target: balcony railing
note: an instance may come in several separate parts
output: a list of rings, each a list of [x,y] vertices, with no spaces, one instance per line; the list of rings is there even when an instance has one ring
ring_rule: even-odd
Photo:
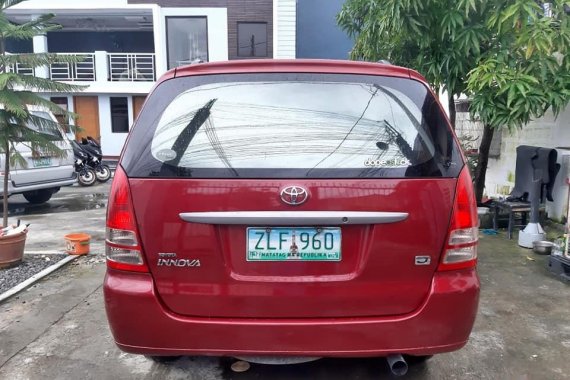
[[[14,65],[10,65],[6,67],[6,71],[19,74],[26,75],[34,76],[35,75],[35,71],[33,67],[26,66],[25,64],[17,63]]]
[[[155,54],[123,53],[107,53],[109,76],[110,81],[156,81],[155,64]]]
[[[82,61],[73,63],[63,62],[59,62],[51,64],[49,70],[50,79],[60,81],[95,81],[97,78],[96,73],[95,54],[62,53],[61,55],[73,55],[79,58]]]
[[[156,82],[156,58],[154,53],[109,53],[105,51],[97,51],[93,53],[57,53],[57,57],[62,57],[61,61],[55,62],[46,67],[32,68],[20,63],[6,67],[7,72],[16,72],[20,74],[36,76],[65,82]],[[66,62],[69,56],[77,57],[78,62]]]

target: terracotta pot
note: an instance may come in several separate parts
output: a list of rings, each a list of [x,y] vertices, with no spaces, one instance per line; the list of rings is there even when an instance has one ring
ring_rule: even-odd
[[[19,265],[23,258],[25,244],[27,232],[22,233],[11,236],[6,236],[0,237],[0,269],[14,266]]]

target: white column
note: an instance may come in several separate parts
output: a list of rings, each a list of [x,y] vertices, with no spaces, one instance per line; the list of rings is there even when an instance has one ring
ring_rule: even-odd
[[[111,122],[111,118],[110,97],[107,95],[99,95],[98,99],[99,103],[99,119],[101,142],[102,152],[104,156],[114,155],[114,151],[113,147],[114,139],[112,132]]]
[[[96,82],[108,82],[109,71],[107,53],[106,51],[95,51],[95,60]]]
[[[68,95],[67,97],[68,107],[67,111],[71,113],[75,113],[74,96],[72,95]],[[70,125],[76,126],[76,120],[72,118],[70,118]]]
[[[47,35],[38,35],[33,37],[33,53],[48,53],[48,42]],[[49,70],[47,66],[44,66],[35,68],[35,76],[43,78],[49,78]]]
[[[228,23],[227,8],[210,9],[207,15],[208,45],[209,62],[222,61],[227,61],[229,53],[228,44]]]
[[[127,96],[128,103],[128,107],[129,127],[129,131],[130,131],[133,125],[134,121],[134,111],[133,100],[133,96]]]
[[[274,0],[274,18],[273,22],[274,24],[273,33],[274,37],[273,56],[278,59],[292,59],[296,58],[296,10],[297,12],[296,0]]]
[[[167,70],[167,53],[166,44],[167,42],[166,37],[165,20],[160,7],[158,6],[153,8],[153,31],[154,37],[155,55],[156,55],[155,62],[155,67],[157,81]]]
[[[273,58],[277,58],[277,48],[279,44],[279,11],[278,13],[279,7],[279,0],[274,0],[273,3],[273,49],[272,56]]]

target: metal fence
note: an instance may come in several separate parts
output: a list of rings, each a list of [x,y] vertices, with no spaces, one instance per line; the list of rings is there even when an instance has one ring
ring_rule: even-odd
[[[6,67],[6,71],[24,75],[29,75],[33,76],[35,75],[35,71],[33,67],[27,66],[25,64],[17,63],[14,65],[10,65]]]
[[[66,62],[55,62],[50,65],[50,77],[52,80],[63,81],[96,81],[95,54],[73,53],[62,53],[61,55],[72,55],[78,57],[81,61],[72,63]]]
[[[108,53],[109,81],[156,81],[155,64],[155,54],[143,53]]]

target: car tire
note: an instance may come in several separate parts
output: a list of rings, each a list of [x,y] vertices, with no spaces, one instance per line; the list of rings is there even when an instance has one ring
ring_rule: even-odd
[[[152,360],[157,363],[169,363],[177,360],[181,358],[181,356],[145,356],[148,358]]]
[[[54,193],[52,189],[41,189],[43,190],[39,190],[31,191],[23,193],[24,198],[30,203],[33,204],[42,204],[50,200],[53,194]]]

